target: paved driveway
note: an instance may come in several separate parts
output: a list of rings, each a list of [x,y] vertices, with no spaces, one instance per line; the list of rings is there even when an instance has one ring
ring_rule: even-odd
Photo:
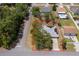
[[[51,50],[55,51],[59,51],[60,50],[58,45],[58,41],[57,40],[59,39],[55,38],[52,38],[53,43],[52,47],[53,45],[53,49]]]
[[[76,42],[74,43],[75,47],[74,47],[76,50],[76,52],[79,52],[79,42]]]

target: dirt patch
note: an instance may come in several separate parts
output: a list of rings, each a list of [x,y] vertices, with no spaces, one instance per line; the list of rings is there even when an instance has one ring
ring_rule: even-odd
[[[2,47],[0,47],[0,52],[3,52],[8,51],[8,50]]]

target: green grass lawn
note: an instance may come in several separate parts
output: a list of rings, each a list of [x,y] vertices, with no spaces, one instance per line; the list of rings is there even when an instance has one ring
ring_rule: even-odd
[[[70,19],[61,19],[60,22],[62,26],[75,26],[72,20]]]
[[[73,40],[65,38],[64,41],[67,42],[73,42]]]
[[[66,48],[67,46],[67,51],[71,51],[69,52],[73,51],[74,52],[75,51],[74,46],[73,44],[67,44]]]
[[[79,18],[79,15],[73,15],[73,17]]]
[[[79,3],[74,3],[74,5],[79,5]]]

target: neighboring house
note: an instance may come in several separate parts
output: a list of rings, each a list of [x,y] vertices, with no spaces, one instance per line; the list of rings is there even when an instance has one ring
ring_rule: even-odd
[[[79,6],[70,6],[70,10],[75,14],[79,15]]]
[[[45,7],[40,8],[40,12],[43,13],[48,13],[52,11],[52,8],[47,6],[43,6]]]
[[[67,16],[65,8],[63,6],[59,6],[57,9],[57,11],[59,18],[67,18]]]
[[[55,30],[57,28],[55,27],[50,28],[45,25],[43,25],[43,29],[46,31],[48,31],[46,32],[50,34],[52,38],[58,38],[59,36]]]
[[[76,36],[77,35],[77,31],[76,28],[75,28],[72,26],[64,26],[64,36]]]
[[[34,3],[33,2],[32,7],[41,7],[46,6],[46,3]]]

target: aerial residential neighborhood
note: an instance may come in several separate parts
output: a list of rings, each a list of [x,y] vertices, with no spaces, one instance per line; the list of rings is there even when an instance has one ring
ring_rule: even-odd
[[[48,52],[52,52],[51,53],[52,56],[54,51],[55,54],[55,52],[58,53],[63,52],[64,55],[64,52],[68,52],[66,53],[73,52],[79,52],[79,4],[71,3],[66,4],[68,3],[3,3],[1,4],[0,5],[0,55],[42,55],[40,54],[41,52],[43,56],[43,51],[44,53]]]

